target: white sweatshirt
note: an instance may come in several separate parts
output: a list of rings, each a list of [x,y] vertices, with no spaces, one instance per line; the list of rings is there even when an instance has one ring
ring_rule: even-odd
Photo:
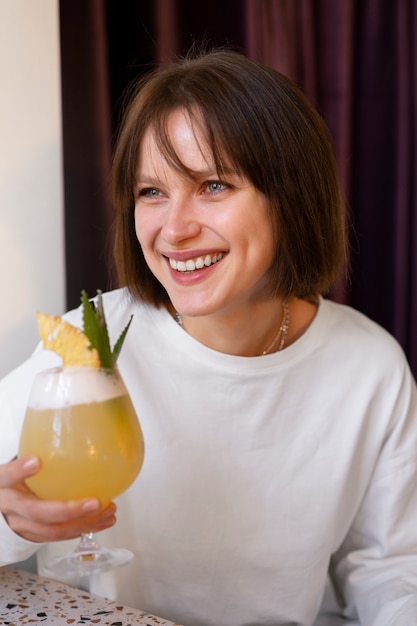
[[[118,524],[98,536],[103,545],[129,548],[136,553],[132,564],[92,578],[89,590],[187,626],[243,626],[312,625],[318,613],[328,572],[337,586],[347,616],[365,626],[409,626],[417,622],[417,409],[415,384],[400,347],[387,332],[353,309],[322,299],[315,319],[303,337],[280,353],[252,358],[225,355],[203,346],[186,333],[166,311],[133,303],[123,289],[104,295],[104,306],[113,343],[133,312],[134,318],[119,360],[119,368],[135,404],[145,437],[145,463],[137,480],[118,500]],[[34,356],[0,383],[0,463],[14,457],[27,398],[34,372],[57,363],[56,355],[38,349]],[[13,534],[2,519],[0,523],[0,565],[23,559],[40,547]],[[45,545],[37,553],[41,574],[43,559],[70,549],[74,541]],[[69,322],[81,325],[79,309],[66,315]]]

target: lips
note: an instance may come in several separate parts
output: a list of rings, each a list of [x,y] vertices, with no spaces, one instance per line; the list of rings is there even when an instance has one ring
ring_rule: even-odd
[[[201,256],[191,259],[178,261],[169,257],[169,262],[172,269],[181,272],[191,272],[205,268],[210,266],[216,263],[222,259],[225,255],[225,253],[217,253],[219,254]]]

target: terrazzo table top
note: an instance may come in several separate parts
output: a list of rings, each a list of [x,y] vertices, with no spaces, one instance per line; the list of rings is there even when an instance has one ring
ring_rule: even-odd
[[[123,606],[117,603],[72,587],[60,582],[41,577],[29,572],[11,567],[0,567],[0,624],[7,626],[36,625],[42,623],[46,625],[74,625],[85,624],[89,625],[124,626],[138,625],[147,626],[179,626],[178,624],[147,614],[139,610]]]

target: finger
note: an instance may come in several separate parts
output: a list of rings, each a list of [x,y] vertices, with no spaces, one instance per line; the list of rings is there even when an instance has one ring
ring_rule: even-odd
[[[21,482],[25,479],[37,473],[41,467],[40,459],[36,457],[31,456],[12,460],[8,463],[0,465],[0,489],[11,487]]]
[[[103,506],[99,500],[95,498],[67,501],[56,501],[42,500],[22,487],[18,489],[5,489],[0,492],[0,509],[6,516],[14,514],[31,521],[42,523],[56,524],[69,522],[84,518],[92,518],[100,516],[106,509],[114,511],[116,507],[114,503]]]
[[[48,524],[37,522],[23,518],[14,514],[10,515],[8,521],[12,529],[18,534],[30,541],[39,542],[48,542],[52,541],[73,539],[79,537],[82,533],[91,532],[98,532],[110,527],[116,523],[115,509],[114,505],[103,510],[99,515],[92,517],[87,517],[62,523]]]

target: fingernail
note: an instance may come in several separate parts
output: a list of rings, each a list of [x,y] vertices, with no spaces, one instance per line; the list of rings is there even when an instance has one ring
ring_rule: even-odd
[[[82,506],[82,510],[86,513],[93,513],[97,512],[100,508],[100,502],[96,499],[92,499],[84,502]]]
[[[38,458],[36,457],[29,457],[23,461],[23,468],[24,470],[33,471],[38,470],[40,467],[40,462]]]

